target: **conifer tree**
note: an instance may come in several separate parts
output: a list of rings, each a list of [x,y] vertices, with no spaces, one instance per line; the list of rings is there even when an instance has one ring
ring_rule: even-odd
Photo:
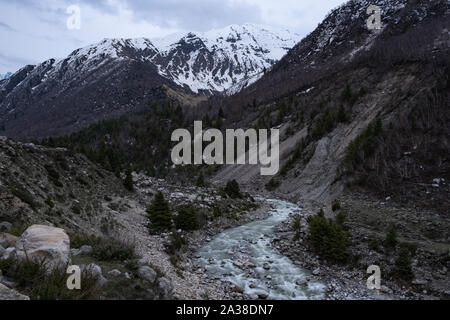
[[[126,176],[124,181],[124,185],[126,189],[132,192],[134,191],[134,184],[133,182],[131,170],[127,170],[126,172]]]
[[[173,227],[171,214],[168,202],[166,201],[162,192],[158,192],[155,196],[151,204],[146,211],[149,213],[149,219],[151,223],[148,228],[152,231],[161,232],[166,231],[171,229]]]

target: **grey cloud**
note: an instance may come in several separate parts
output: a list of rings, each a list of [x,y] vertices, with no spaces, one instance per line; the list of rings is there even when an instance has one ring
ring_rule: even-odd
[[[204,31],[231,24],[242,24],[246,22],[261,22],[261,12],[258,6],[242,2],[239,3],[226,0],[186,0],[182,1],[176,0],[125,0],[127,7],[134,12],[134,17],[138,20],[144,20],[150,23],[165,27],[169,26],[184,29],[198,31]]]

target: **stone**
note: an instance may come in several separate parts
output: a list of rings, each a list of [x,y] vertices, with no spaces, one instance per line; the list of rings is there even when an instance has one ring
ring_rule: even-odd
[[[3,246],[0,245],[0,256],[1,258],[6,250]]]
[[[253,289],[256,288],[256,285],[252,283],[249,285],[249,288]]]
[[[240,286],[236,285],[232,288],[232,291],[238,293],[242,294],[244,291]]]
[[[84,245],[78,249],[72,249],[71,252],[73,256],[77,256],[83,254],[88,254],[92,252],[93,250],[92,246]]]
[[[413,280],[412,283],[414,285],[422,286],[427,284],[428,282],[427,280],[415,279],[417,280]]]
[[[0,223],[0,232],[7,232],[11,230],[12,228],[12,224],[8,222],[5,221],[5,222]]]
[[[9,300],[29,300],[31,299],[27,296],[21,294],[16,291],[9,288],[2,284],[0,284],[0,301]]]
[[[101,267],[93,263],[90,263],[92,264],[80,266],[83,271],[85,270],[91,273],[97,281],[97,283],[99,286],[103,286],[109,281],[105,278],[104,278]]]
[[[306,279],[298,279],[297,281],[296,279],[296,284],[299,286],[303,286],[307,284],[307,283]]]
[[[148,266],[140,266],[138,270],[138,275],[142,278],[152,283],[156,280],[157,276],[157,273],[152,269]]]
[[[263,293],[259,293],[258,295],[259,299],[263,299],[264,300],[268,298],[268,294],[264,292]]]
[[[320,268],[315,268],[317,269],[313,270],[312,274],[316,276],[320,274]]]
[[[10,258],[16,258],[16,249],[11,247],[9,248],[7,248],[4,252],[1,258],[4,260],[6,260]]]
[[[70,241],[68,236],[63,229],[48,226],[38,225],[33,225],[27,229],[16,243],[16,253],[19,260],[30,259],[38,261],[45,261],[46,267],[50,270],[61,266],[65,266],[71,263],[70,254]]]
[[[108,271],[108,274],[114,277],[120,276],[122,274],[119,270],[115,269],[113,271],[112,269],[109,273]]]
[[[19,237],[6,233],[0,233],[0,246],[1,244],[4,248],[15,247],[16,243],[19,239]]]
[[[158,280],[158,286],[161,291],[162,296],[162,300],[163,299],[167,300],[170,299],[173,291],[173,286],[170,280],[164,277],[163,277]]]
[[[380,289],[381,292],[388,294],[393,294],[392,288],[391,290],[389,287],[388,287],[384,285],[382,285]]]

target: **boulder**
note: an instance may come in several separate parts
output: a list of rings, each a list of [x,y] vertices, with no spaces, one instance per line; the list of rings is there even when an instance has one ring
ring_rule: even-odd
[[[14,247],[19,239],[19,237],[6,233],[0,233],[0,245],[1,245],[5,248]]]
[[[173,289],[173,286],[170,280],[164,277],[163,277],[158,280],[158,286],[161,291],[161,293],[162,299],[163,299],[167,300],[171,298],[172,293]]]
[[[138,270],[138,275],[142,278],[152,283],[156,280],[157,276],[157,274],[154,270],[147,266],[140,266]]]
[[[93,263],[92,263],[88,265],[84,265],[80,266],[80,268],[82,271],[86,271],[92,274],[95,279],[97,280],[97,284],[100,286],[103,286],[109,281],[105,278],[104,278],[101,267]]]
[[[0,245],[0,256],[1,258],[6,250],[3,246]]]
[[[71,252],[73,256],[77,256],[83,254],[88,254],[92,252],[93,250],[92,246],[84,245],[78,249],[72,249]]]
[[[8,222],[4,221],[6,222],[1,222],[0,225],[0,232],[9,232],[12,228],[12,224]]]
[[[60,266],[65,266],[71,262],[70,257],[70,241],[68,236],[63,229],[48,226],[38,225],[33,225],[25,231],[15,245],[17,257],[19,259],[31,259],[37,261],[44,261],[48,269],[50,270]]]
[[[111,271],[107,273],[110,275],[114,277],[120,276],[122,274],[121,271],[120,271],[116,269],[113,269],[115,270],[111,270]]]
[[[11,258],[16,258],[16,249],[11,247],[9,248],[8,248],[4,251],[2,256],[0,258],[4,260]]]
[[[4,285],[2,284],[0,284],[0,301],[7,300],[30,300],[30,298],[17,292],[17,291],[10,289]]]

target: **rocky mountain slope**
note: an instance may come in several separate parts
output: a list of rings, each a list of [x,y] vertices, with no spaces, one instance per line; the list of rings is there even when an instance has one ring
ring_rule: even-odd
[[[59,60],[51,59],[36,66],[26,66],[7,79],[0,81],[0,133],[15,138],[38,138],[63,134],[78,130],[100,120],[138,111],[147,110],[153,105],[168,101],[172,101],[184,105],[195,105],[200,101],[206,99],[204,95],[196,96],[200,93],[208,95],[225,93],[234,86],[232,93],[243,87],[245,79],[253,79],[260,76],[277,61],[299,40],[299,36],[284,30],[278,30],[250,24],[241,26],[233,25],[223,29],[194,34],[174,35],[167,38],[151,40],[145,38],[135,39],[105,39],[99,43],[76,50],[66,58]]]

